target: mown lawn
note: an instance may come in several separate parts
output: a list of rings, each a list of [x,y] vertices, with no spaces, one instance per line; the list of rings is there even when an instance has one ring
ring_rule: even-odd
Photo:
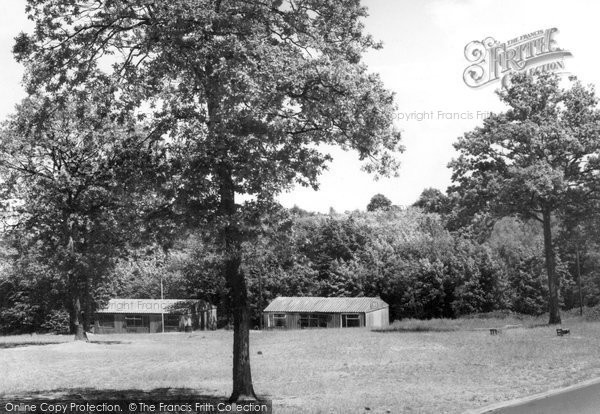
[[[495,337],[467,322],[468,330],[414,332],[400,331],[383,333],[357,329],[251,332],[251,359],[256,393],[273,398],[276,413],[458,413],[468,409],[568,385],[600,375],[600,323],[571,320],[562,326],[571,328],[571,336],[557,337],[554,327],[513,328]],[[90,395],[97,391],[111,393],[119,390],[134,393],[169,388],[185,393],[193,391],[201,395],[227,396],[231,389],[231,330],[187,334],[119,335],[96,336],[93,343],[74,343],[67,337],[41,336],[0,337],[0,396],[34,395],[57,396],[68,394]],[[503,326],[504,321],[482,321],[478,325]],[[25,346],[14,346],[17,342],[29,343]]]

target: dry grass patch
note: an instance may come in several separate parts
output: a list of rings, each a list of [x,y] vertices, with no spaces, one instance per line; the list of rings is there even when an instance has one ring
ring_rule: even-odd
[[[521,327],[529,328],[547,325],[548,316],[535,317],[510,313],[498,313],[488,314],[478,314],[458,319],[433,319],[429,320],[411,319],[410,318],[399,321],[394,321],[389,327],[377,330],[380,332],[441,332],[473,330],[486,330],[491,328],[495,328],[499,329]]]

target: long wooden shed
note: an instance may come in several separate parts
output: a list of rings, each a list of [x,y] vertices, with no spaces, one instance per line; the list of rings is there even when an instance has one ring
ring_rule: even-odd
[[[216,329],[217,311],[215,306],[205,301],[196,299],[111,299],[105,307],[97,311],[93,330],[97,333],[149,333],[173,331],[182,331],[190,329],[199,329],[203,330]]]
[[[389,305],[378,297],[279,297],[271,302],[264,310],[264,318],[265,326],[269,329],[293,329],[316,328],[339,328],[362,327],[381,328],[389,325]]]

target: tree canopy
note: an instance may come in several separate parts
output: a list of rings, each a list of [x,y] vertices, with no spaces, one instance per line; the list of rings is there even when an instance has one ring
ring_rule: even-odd
[[[598,196],[598,179],[600,171],[600,119],[594,90],[574,81],[569,89],[561,88],[559,75],[543,74],[533,77],[520,74],[514,76],[508,89],[499,91],[498,96],[508,107],[507,111],[492,115],[484,121],[484,125],[466,134],[454,145],[460,155],[450,163],[454,185],[449,191],[459,194],[461,201],[461,213],[468,216],[484,210],[496,216],[518,215],[526,219],[534,219],[543,224],[544,232],[545,258],[548,278],[550,323],[560,323],[558,287],[560,282],[556,272],[556,261],[552,235],[552,220],[561,215],[567,214],[570,207],[577,204],[582,205]]]
[[[381,194],[375,194],[371,199],[367,206],[367,211],[385,210],[389,209],[392,205],[392,203],[385,195]]]
[[[447,195],[446,195],[439,190],[435,188],[426,188],[421,193],[418,200],[412,206],[422,208],[425,212],[434,213],[445,215],[450,213],[452,207],[451,202]]]

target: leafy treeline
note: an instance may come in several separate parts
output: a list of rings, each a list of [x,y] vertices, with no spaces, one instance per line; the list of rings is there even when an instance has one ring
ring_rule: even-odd
[[[244,271],[248,279],[253,325],[260,326],[260,312],[275,296],[380,296],[390,304],[392,318],[456,317],[470,313],[503,310],[538,315],[547,311],[547,287],[545,283],[542,228],[535,222],[508,218],[498,221],[484,243],[479,243],[476,238],[447,231],[445,217],[416,208],[400,209],[395,207],[390,209],[341,215],[310,214],[295,208],[288,212],[289,216],[276,222],[271,234],[263,234],[254,242],[244,244]],[[145,251],[119,264],[112,292],[119,296],[158,297],[159,280],[162,274],[167,297],[204,297],[219,305],[221,317],[226,318],[230,310],[225,293],[225,281],[219,274],[219,256],[207,241],[195,236],[180,241],[169,254],[158,250]],[[579,304],[570,258],[565,254],[565,262],[559,259],[557,267],[561,273],[563,306],[571,307]],[[584,269],[584,295],[586,304],[593,305],[598,301],[596,275],[591,271],[593,263],[586,259]]]
[[[260,326],[260,313],[275,296],[380,296],[390,304],[392,318],[456,317],[470,313],[503,310],[535,315],[547,312],[548,304],[542,227],[535,221],[524,221],[511,217],[499,220],[488,235],[475,235],[471,232],[452,232],[447,229],[449,217],[414,207],[403,209],[394,207],[370,212],[355,212],[341,215],[308,213],[296,208],[290,210],[276,221],[270,233],[261,235],[254,242],[244,244],[244,271],[248,279],[249,295],[253,325]],[[219,257],[209,243],[196,236],[179,242],[167,257],[163,252],[155,251],[121,263],[121,283],[115,292],[122,296],[158,296],[159,272],[165,279],[165,292],[170,297],[204,297],[219,305],[221,317],[226,318],[228,313],[227,299],[223,294],[225,282],[219,275]],[[558,249],[557,267],[561,277],[561,305],[567,309],[579,305],[574,257],[569,249]],[[584,305],[595,306],[600,300],[600,280],[592,242],[588,250],[581,252],[581,263]]]
[[[447,217],[415,207],[402,209],[394,208],[344,214],[313,214],[296,208],[288,211],[280,210],[278,219],[253,242],[244,243],[244,271],[248,279],[249,297],[253,326],[261,326],[260,313],[275,296],[379,296],[390,304],[391,318],[451,318],[473,313],[506,310],[525,314],[538,315],[548,311],[547,290],[543,250],[543,230],[537,222],[508,218],[498,221],[482,244],[472,237],[447,230]],[[159,298],[161,278],[166,298],[205,298],[219,306],[221,323],[226,324],[232,315],[220,266],[221,258],[211,241],[194,233],[179,240],[168,250],[154,246],[135,249],[117,263],[115,270],[94,293],[99,298],[118,297]],[[0,316],[2,332],[50,330],[68,326],[65,281],[26,256],[4,268]],[[589,242],[589,250],[580,252],[584,305],[593,306],[600,302],[600,274],[597,269],[600,259]],[[561,301],[564,308],[579,306],[574,257],[567,248],[557,255],[557,268],[561,276]]]

